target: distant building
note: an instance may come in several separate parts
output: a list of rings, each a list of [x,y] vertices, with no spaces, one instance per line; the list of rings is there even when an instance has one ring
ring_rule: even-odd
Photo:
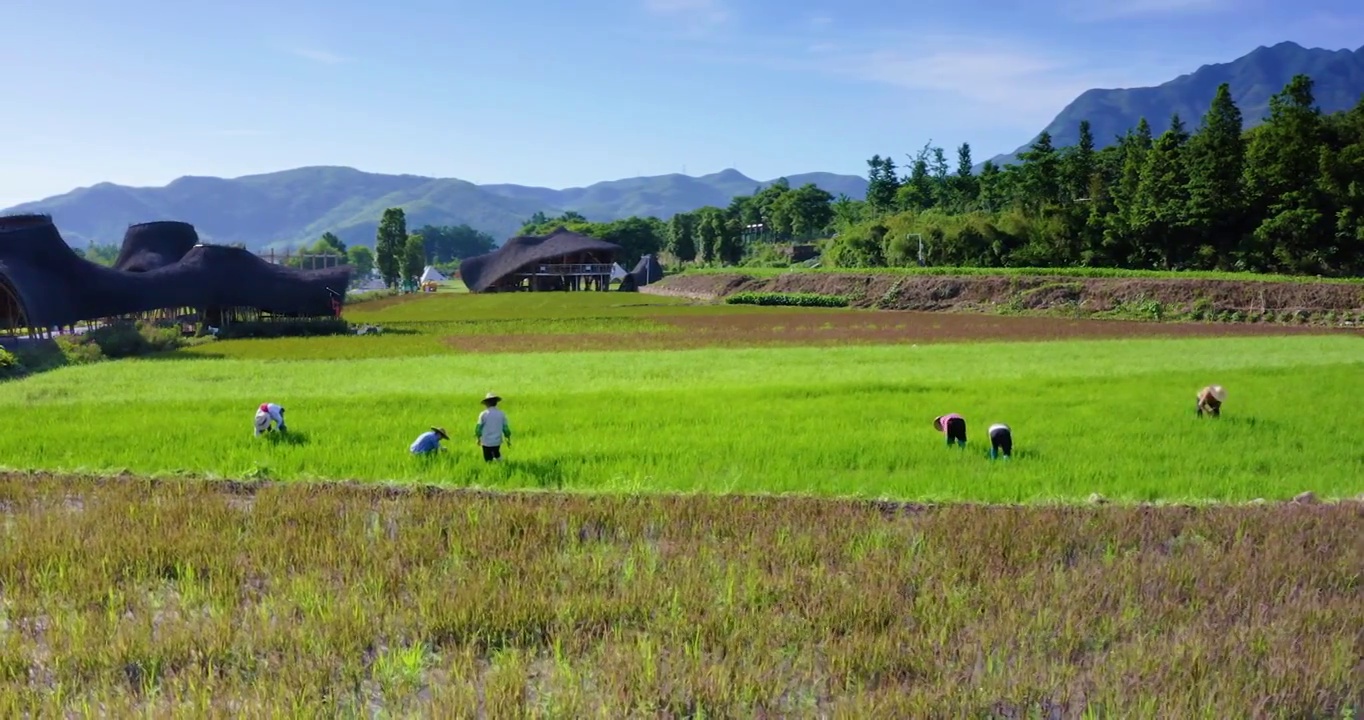
[[[609,290],[613,267],[617,256],[624,250],[618,245],[560,228],[545,236],[525,236],[513,238],[493,252],[465,259],[460,266],[459,273],[470,292]]]

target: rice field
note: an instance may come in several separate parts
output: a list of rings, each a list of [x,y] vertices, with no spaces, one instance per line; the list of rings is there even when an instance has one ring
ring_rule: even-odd
[[[1364,452],[1356,400],[1364,389],[1364,339],[1359,332],[715,305],[633,294],[483,296],[441,293],[363,303],[347,311],[352,322],[382,325],[382,336],[208,342],[164,357],[65,367],[0,386],[0,711],[8,716],[367,717],[1181,717],[1358,717],[1364,703]],[[483,463],[472,430],[487,391],[501,393],[515,436],[502,464]],[[290,434],[253,439],[249,420],[265,400],[287,406]],[[1216,381],[1231,394],[1219,421],[1194,418],[1194,392]],[[929,422],[947,411],[968,418],[968,449],[949,449]],[[993,421],[1014,427],[1016,457],[992,463],[983,431]],[[411,458],[407,444],[433,424],[453,436],[440,457]]]
[[[1364,493],[1364,448],[1358,444],[1355,402],[1364,386],[1364,343],[1357,333],[1036,342],[906,342],[800,347],[713,347],[671,351],[630,349],[623,328],[687,314],[777,326],[820,313],[690,304],[672,299],[610,294],[487,297],[450,294],[359,307],[352,315],[384,326],[383,336],[217,342],[169,357],[70,367],[0,386],[0,412],[21,420],[0,437],[0,465],[14,470],[249,478],[418,481],[454,487],[632,492],[795,493],[940,501],[1017,502],[1084,499],[1095,493],[1116,501],[1236,501],[1289,498],[1306,490],[1328,499]],[[472,434],[480,399],[489,390],[501,394],[515,434],[503,465],[484,464]],[[610,337],[610,347],[575,351],[497,352],[498,339],[531,335],[552,344]],[[287,407],[291,434],[253,439],[249,423],[257,404],[270,401]],[[987,462],[983,429],[996,421],[1013,426],[1018,450],[1009,464]],[[1198,388],[1215,381],[1232,395],[1220,421],[1196,421],[1192,399]],[[935,415],[960,412],[970,423],[967,450],[949,450],[930,424]],[[453,438],[439,458],[412,458],[406,446],[432,425],[446,428]],[[451,338],[482,338],[479,352],[461,352]],[[848,311],[825,314],[832,328],[850,323]],[[438,353],[414,350],[414,339],[439,344]],[[991,318],[993,323],[1036,322],[1027,318]],[[282,359],[301,344],[314,351]],[[582,303],[575,318],[562,303]]]

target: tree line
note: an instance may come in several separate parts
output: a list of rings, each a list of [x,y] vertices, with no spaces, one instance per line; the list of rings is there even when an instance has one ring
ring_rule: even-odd
[[[1078,143],[1058,149],[1045,132],[1011,165],[999,167],[989,161],[973,173],[970,145],[962,144],[953,168],[942,149],[928,144],[910,159],[906,173],[889,157],[870,158],[866,198],[842,209],[848,215],[824,255],[832,264],[850,267],[915,264],[978,266],[1094,266],[1160,270],[1202,269],[1342,276],[1364,274],[1364,99],[1350,111],[1325,116],[1315,104],[1312,79],[1299,74],[1272,98],[1266,122],[1247,131],[1227,84],[1222,85],[1194,131],[1176,114],[1158,135],[1145,118],[1113,144],[1098,151],[1088,122],[1080,122]]]
[[[312,244],[299,249],[301,255],[336,256],[338,264],[347,263],[354,267],[353,277],[357,282],[367,278],[377,269],[384,284],[390,288],[396,288],[405,280],[416,282],[428,264],[450,271],[459,260],[492,251],[496,246],[495,238],[466,224],[451,226],[424,225],[414,233],[408,233],[405,212],[400,208],[389,208],[384,211],[377,229],[374,249],[361,245],[348,246],[333,233],[327,232]],[[286,259],[285,264],[297,267],[303,267],[303,259],[296,256]]]
[[[869,158],[865,198],[834,197],[814,184],[792,189],[784,179],[734,200],[726,207],[705,207],[669,218],[631,218],[596,224],[573,212],[553,219],[538,214],[522,228],[523,234],[543,234],[558,225],[630,246],[630,257],[665,249],[676,261],[710,264],[781,264],[769,251],[773,243],[822,239],[824,264],[848,268],[924,264],[944,266],[1011,267],[1083,266],[1162,270],[1192,269],[1342,276],[1364,274],[1364,99],[1352,110],[1326,115],[1315,103],[1312,78],[1299,74],[1271,99],[1268,118],[1248,131],[1228,85],[1221,86],[1195,129],[1176,114],[1158,134],[1147,119],[1100,150],[1088,122],[1080,122],[1077,144],[1058,148],[1044,132],[1011,165],[984,162],[977,172],[969,143],[958,146],[953,156],[930,142],[909,157],[902,168],[888,155]]]
[[[783,177],[768,186],[756,188],[752,194],[734,197],[727,207],[708,206],[675,215],[666,222],[655,217],[632,217],[606,222],[593,222],[573,210],[553,218],[538,212],[522,226],[520,235],[545,235],[560,227],[621,245],[624,249],[623,262],[632,265],[644,255],[666,250],[675,260],[690,263],[719,264],[737,264],[762,244],[816,239],[824,236],[835,217],[834,197],[812,183],[794,189]]]
[[[811,183],[793,189],[785,178],[733,199],[726,207],[708,206],[663,219],[639,216],[597,223],[572,210],[554,217],[538,212],[524,223],[520,235],[543,235],[562,227],[621,245],[626,266],[646,254],[663,251],[681,263],[719,265],[785,263],[772,249],[776,243],[819,241],[824,265],[853,268],[920,264],[946,266],[1007,267],[1083,266],[1165,270],[1194,269],[1339,276],[1364,274],[1364,99],[1350,111],[1325,115],[1315,103],[1312,78],[1299,74],[1271,99],[1268,118],[1248,131],[1227,83],[1222,85],[1195,129],[1176,114],[1158,134],[1147,119],[1101,150],[1086,120],[1074,146],[1057,147],[1045,131],[1012,164],[983,163],[977,172],[969,143],[956,147],[955,156],[929,142],[899,166],[890,155],[869,158],[866,197],[835,196]],[[389,209],[380,225],[375,262],[390,287],[406,272],[420,273],[400,209]],[[469,228],[426,228],[410,237],[423,237],[423,258],[455,260],[494,249],[494,239]]]

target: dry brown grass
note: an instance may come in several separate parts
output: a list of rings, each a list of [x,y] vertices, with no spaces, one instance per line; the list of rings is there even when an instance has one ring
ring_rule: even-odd
[[[1364,703],[1364,504],[1189,507],[993,507],[964,505],[928,508],[786,498],[495,495],[335,484],[252,485],[0,476],[4,634],[0,648],[0,711],[7,716],[64,714],[335,717],[379,713],[443,717],[790,717],[1219,717],[1345,717]]]
[[[1222,337],[1318,334],[1360,331],[1323,329],[1319,327],[1234,323],[1171,323],[952,313],[850,310],[795,311],[784,309],[779,312],[723,315],[656,315],[649,319],[669,328],[661,331],[642,328],[626,332],[567,333],[563,332],[485,334],[446,337],[445,343],[463,352],[528,352],[596,350],[680,350],[712,347],[833,346],[859,344],[937,343],[979,341],[1036,341],[1157,337]]]

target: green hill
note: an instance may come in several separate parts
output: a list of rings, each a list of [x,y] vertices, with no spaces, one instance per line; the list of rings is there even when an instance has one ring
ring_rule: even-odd
[[[1051,134],[1055,147],[1069,146],[1077,143],[1079,122],[1089,120],[1098,148],[1110,145],[1145,117],[1156,133],[1164,132],[1173,113],[1178,113],[1192,131],[1209,107],[1219,84],[1228,83],[1235,101],[1242,111],[1247,129],[1259,124],[1267,116],[1269,98],[1283,88],[1294,75],[1305,74],[1314,79],[1314,91],[1318,104],[1325,113],[1348,110],[1357,104],[1364,93],[1364,50],[1330,50],[1304,47],[1292,42],[1283,42],[1270,47],[1263,46],[1232,62],[1204,66],[1193,72],[1157,86],[1125,89],[1094,89],[1086,91],[1064,108],[1044,130]],[[996,164],[1010,163],[1035,140],[1036,136],[1013,153],[993,158]]]
[[[700,177],[670,175],[624,179],[564,190],[510,185],[479,185],[456,179],[369,173],[346,167],[309,167],[229,179],[210,177],[182,177],[160,188],[136,188],[104,183],[7,209],[3,212],[44,212],[52,214],[67,240],[74,245],[119,242],[129,224],[169,218],[193,223],[206,242],[243,243],[254,249],[311,242],[325,232],[333,232],[348,244],[372,244],[383,209],[398,206],[406,211],[409,226],[467,224],[501,239],[511,236],[535,212],[555,214],[574,209],[591,219],[605,221],[636,215],[666,217],[708,205],[726,206],[735,195],[748,194],[769,183],[750,179],[734,169]],[[814,181],[829,192],[862,198],[867,182],[860,177],[815,173],[789,176],[792,186]]]

